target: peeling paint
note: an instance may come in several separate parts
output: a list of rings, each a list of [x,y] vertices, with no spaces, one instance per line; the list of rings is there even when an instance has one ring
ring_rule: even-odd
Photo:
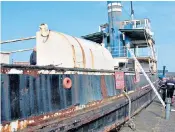
[[[108,117],[108,114],[116,114],[116,119],[121,118],[126,118],[127,115],[127,100],[119,90],[118,92],[112,84],[111,78],[115,75],[111,73],[104,73],[96,74],[99,72],[88,72],[92,74],[88,75],[79,74],[82,72],[76,71],[78,74],[74,75],[75,71],[68,71],[73,74],[66,74],[66,72],[63,74],[48,74],[50,72],[64,73],[56,70],[42,70],[42,72],[46,72],[46,74],[41,74],[40,73],[41,70],[23,68],[19,70],[26,70],[26,74],[1,74],[2,79],[1,83],[2,85],[1,92],[3,101],[1,101],[2,109],[2,121],[1,132],[15,130],[23,130],[30,131],[40,129],[44,131],[47,127],[48,130],[54,129],[54,128],[60,130],[64,125],[64,131],[81,126],[85,123],[90,123],[97,119],[104,117],[104,119]],[[132,114],[142,104],[146,101],[151,99],[154,93],[152,92],[150,87],[141,79],[142,81],[135,85],[128,86],[128,94],[133,98],[132,107]],[[63,89],[62,84],[62,80],[64,77],[68,77],[72,79],[73,84],[71,89]],[[126,78],[127,82],[132,81],[133,75],[128,75]],[[110,120],[112,123],[113,115],[109,115]],[[3,68],[3,72],[8,69]],[[137,98],[141,98],[139,100],[135,101]],[[117,113],[110,113],[114,111]],[[126,114],[122,115],[124,111]],[[107,124],[104,121],[103,124]]]
[[[73,45],[72,45],[73,57],[74,67],[76,67],[76,54],[75,56],[76,52],[75,54],[75,49]]]
[[[101,77],[101,90],[103,98],[106,98],[108,96],[107,89],[104,76],[103,74]]]
[[[92,50],[90,48],[91,57],[92,69],[94,68],[94,56]]]
[[[111,102],[105,102],[110,99],[106,99],[102,101],[104,102],[101,101],[99,102],[100,101],[90,103],[89,106],[88,105],[84,105],[80,106],[72,107],[68,109],[57,112],[50,115],[47,114],[40,118],[36,117],[32,119],[34,120],[29,119],[29,120],[20,121],[18,120],[11,123],[9,124],[11,125],[6,124],[2,125],[5,126],[1,128],[2,132],[11,131],[12,129],[15,130],[21,130],[27,127],[28,125],[28,129],[26,130],[31,129],[32,131],[34,130],[29,127],[32,126],[33,122],[36,126],[39,122],[41,128],[45,123],[43,122],[42,124],[41,120],[50,121],[55,120],[55,121],[59,119],[66,118],[67,118],[71,115],[72,116],[75,114],[80,114],[81,109],[78,110],[75,108],[79,107],[83,108],[87,108],[87,106],[89,107],[88,112],[87,110],[85,114],[83,111],[85,110],[82,111],[85,115],[87,113],[87,115],[89,110],[90,113],[92,108],[93,110],[95,105],[98,109],[103,108],[104,111],[105,109],[106,108],[102,105],[109,105],[111,104],[111,106],[115,107],[116,106],[112,104],[110,103],[114,102],[113,103],[117,104],[116,100],[118,100],[120,98],[116,96],[116,99]],[[76,120],[73,119],[75,124],[76,121],[79,125],[80,122],[80,124],[84,122],[85,123],[89,122],[103,116],[103,113],[99,114],[96,114],[87,119],[83,117],[80,121],[78,118],[78,116]],[[116,127],[118,122],[113,123],[115,124],[110,125],[110,127],[106,127],[105,126],[104,131],[109,131],[114,128]],[[149,95],[149,92],[147,92],[147,94],[142,97],[142,98],[145,96],[151,97]],[[123,116],[124,121],[125,121],[129,118]],[[112,112],[112,110],[111,107],[108,106],[107,108],[110,108]],[[65,126],[66,130],[67,129],[70,128]],[[139,108],[139,106],[138,105],[135,109]],[[136,93],[133,93],[133,97],[135,95]],[[71,113],[74,112],[75,112],[76,110],[78,112],[75,113]],[[51,115],[57,116],[56,118]],[[106,114],[110,112],[109,110]],[[51,126],[50,130],[52,128]],[[97,111],[99,110],[95,110]],[[113,117],[112,115],[111,117]],[[67,125],[69,125],[68,123]]]
[[[81,44],[78,40],[78,39],[72,36],[78,43],[80,47],[82,52],[83,62],[83,68],[86,68],[86,58],[84,50]]]

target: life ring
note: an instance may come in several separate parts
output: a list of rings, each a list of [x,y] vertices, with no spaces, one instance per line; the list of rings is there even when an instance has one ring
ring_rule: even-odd
[[[69,78],[67,77],[63,79],[63,87],[67,89],[68,89],[72,87],[72,80]]]

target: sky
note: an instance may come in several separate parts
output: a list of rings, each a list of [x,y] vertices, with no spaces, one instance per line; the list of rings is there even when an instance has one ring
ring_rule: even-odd
[[[49,29],[64,33],[78,37],[92,33],[98,31],[99,25],[107,23],[108,19],[107,12],[107,6],[106,2],[1,2],[1,40],[7,40],[20,38],[34,36],[38,30],[41,23],[45,23],[49,25]],[[135,15],[134,14],[135,19],[150,18],[151,22],[152,31],[154,32],[155,36],[156,47],[158,55],[158,69],[162,69],[163,65],[165,65],[169,71],[175,72],[175,9],[175,2],[139,2],[134,1],[133,3]],[[15,43],[5,44],[1,46],[1,51],[9,51],[29,48],[33,48],[36,44],[35,40],[31,40]],[[11,54],[11,60],[24,61],[28,61],[31,51],[27,52]],[[122,4],[123,5],[122,20],[130,18],[130,2],[123,1]]]

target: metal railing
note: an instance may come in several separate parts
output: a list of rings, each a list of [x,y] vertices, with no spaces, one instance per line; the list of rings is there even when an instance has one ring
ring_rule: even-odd
[[[151,56],[151,51],[149,49],[143,50],[145,49],[138,49],[138,55],[136,56],[143,57],[151,57],[152,55]]]
[[[29,52],[30,52],[34,49],[32,48],[27,48],[29,49],[24,49],[11,51],[5,52],[1,51],[0,54],[1,52],[1,57],[4,59],[1,59],[0,63],[7,63],[8,62],[10,64],[22,64],[27,65],[30,63],[27,61],[16,61],[18,60],[14,59],[14,56],[16,56],[16,54],[20,53]],[[30,58],[30,56],[28,56],[28,61]],[[23,56],[23,54],[19,54],[22,56]]]
[[[127,20],[120,23],[120,28],[122,29],[133,28],[144,29],[148,28],[146,29],[150,29],[150,23],[148,19],[144,19],[140,20]]]
[[[26,48],[28,49],[24,49],[9,51],[2,51],[1,49],[0,53],[1,51],[1,57],[3,57],[3,59],[1,59],[0,63],[4,63],[4,62],[6,63],[7,62],[11,64],[19,64],[17,63],[22,64],[28,64],[28,62],[18,61],[15,59],[14,60],[14,55],[15,57],[17,53],[21,53],[29,51],[31,51],[34,49],[32,48]],[[5,45],[10,43],[13,44],[13,43],[16,44],[16,42],[27,41],[31,40],[35,40],[36,38],[36,36],[30,36],[32,37],[28,37],[16,39],[11,40],[1,41],[0,42],[1,45]],[[30,57],[29,55],[28,59],[28,61]],[[5,54],[6,52],[7,54]],[[6,57],[4,56],[6,55]],[[21,55],[22,57],[22,54]],[[8,58],[7,56],[8,55]]]
[[[120,46],[116,47],[109,47],[107,48],[111,53],[113,57],[131,57],[130,53],[128,52],[126,47],[124,46]],[[149,48],[147,49],[137,49],[136,54],[137,57],[152,57],[152,55],[150,49]],[[130,49],[132,50],[133,53],[134,51],[134,49]]]
[[[37,39],[36,38],[36,36],[31,36],[33,37],[29,37],[17,39],[4,41],[1,41],[0,44],[4,44],[16,42],[27,40]]]
[[[123,46],[119,46],[117,47],[109,47],[107,48],[111,53],[113,57],[127,57],[127,52],[125,47]]]

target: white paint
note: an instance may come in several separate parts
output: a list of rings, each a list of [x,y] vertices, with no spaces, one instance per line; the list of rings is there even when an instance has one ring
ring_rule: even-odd
[[[111,9],[108,9],[108,12],[114,12],[112,11],[122,12],[122,9],[120,8],[115,8]]]
[[[135,75],[135,73],[125,73],[125,75]]]
[[[10,123],[11,128],[11,132],[13,132],[17,131],[18,125],[18,121],[15,121]]]
[[[7,73],[10,74],[23,74],[23,70],[18,70],[14,68],[13,69],[9,69],[11,70]]]
[[[0,52],[0,63],[2,63],[9,64],[10,62],[10,53],[6,52]]]
[[[120,2],[115,2],[117,3],[110,3],[109,2],[108,7],[116,5],[117,6],[122,6]]]
[[[122,7],[121,2],[117,2],[113,3],[109,3],[108,6],[109,10],[108,8],[108,12],[113,12],[114,11],[121,12],[122,11]]]
[[[112,56],[108,50],[99,44],[86,40],[79,38],[73,37],[65,34],[52,31],[50,31],[49,37],[47,38],[45,42],[45,37],[42,37],[40,32],[37,32],[36,38],[37,46],[37,65],[41,66],[52,65],[59,67],[72,68],[76,67],[79,68],[99,69],[108,70],[114,70],[114,64]],[[83,55],[82,51],[82,47],[85,55],[85,65],[83,62]],[[90,48],[93,54],[93,58],[91,57]],[[75,57],[73,54],[73,50],[73,46],[75,51]],[[79,42],[76,41],[78,40]],[[91,63],[93,62],[94,64]]]
[[[1,132],[3,127],[1,123],[0,125],[0,130]]]
[[[102,72],[90,72],[76,71],[67,71],[63,72],[54,70],[40,70],[39,69],[38,74],[59,74],[57,75],[62,74],[76,74],[80,75],[78,74],[91,75],[114,75],[114,73]],[[14,68],[12,69],[7,73],[10,74],[23,74],[23,70],[19,70]]]
[[[114,75],[114,73],[109,73],[95,72],[85,72],[77,71],[73,71],[59,72],[58,70],[58,72],[54,70],[51,71],[47,70],[41,70],[37,72],[40,74],[76,74],[80,75],[78,74],[92,75]]]

